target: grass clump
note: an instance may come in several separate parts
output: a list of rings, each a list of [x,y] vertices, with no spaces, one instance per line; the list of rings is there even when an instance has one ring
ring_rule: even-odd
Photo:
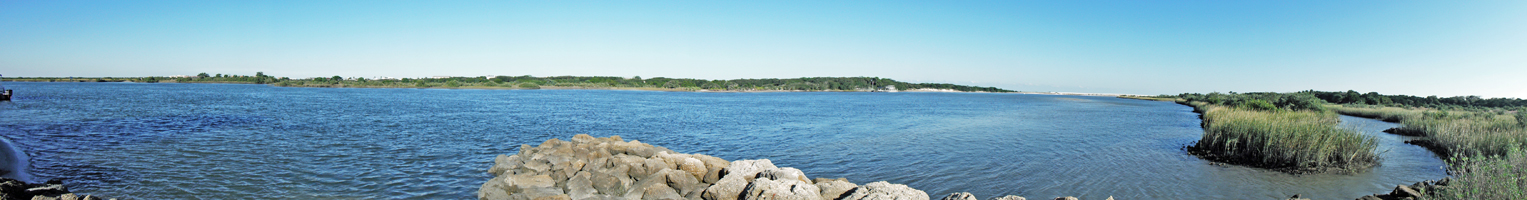
[[[1204,114],[1204,135],[1198,143],[1188,148],[1193,154],[1215,161],[1268,168],[1289,172],[1357,171],[1373,166],[1377,160],[1374,150],[1378,144],[1373,136],[1364,136],[1354,131],[1337,128],[1338,118],[1335,113],[1327,112],[1280,110],[1265,110],[1265,106],[1229,107],[1196,102]]]

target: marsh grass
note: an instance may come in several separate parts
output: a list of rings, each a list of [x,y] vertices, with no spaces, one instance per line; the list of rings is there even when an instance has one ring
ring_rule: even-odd
[[[1427,195],[1433,199],[1527,199],[1527,182],[1522,175],[1527,174],[1527,152],[1515,148],[1503,156],[1455,156],[1450,162],[1449,172],[1453,177],[1445,188],[1434,191],[1426,191]]]
[[[1190,152],[1210,160],[1235,164],[1255,166],[1290,172],[1359,171],[1372,166],[1378,161],[1374,150],[1378,144],[1373,136],[1363,135],[1355,131],[1337,128],[1338,116],[1331,112],[1275,110],[1270,111],[1220,106],[1199,102],[1185,102],[1203,112],[1205,133],[1197,144],[1188,148]]]
[[[1338,113],[1362,117],[1376,118],[1387,121],[1396,121],[1404,126],[1395,129],[1395,132],[1422,137],[1412,143],[1428,147],[1442,157],[1462,156],[1466,157],[1483,156],[1505,156],[1514,149],[1527,149],[1527,129],[1521,121],[1519,111],[1506,112],[1502,110],[1494,111],[1468,111],[1421,109],[1409,109],[1389,107],[1365,107],[1331,106]]]
[[[1420,139],[1407,142],[1429,148],[1440,157],[1445,157],[1449,162],[1449,172],[1453,177],[1451,183],[1444,189],[1428,192],[1428,196],[1437,199],[1527,199],[1527,154],[1523,149],[1527,149],[1527,129],[1523,111],[1487,110],[1472,111],[1458,110],[1414,109],[1367,106],[1330,106],[1338,113],[1402,123],[1394,132],[1418,135]]]

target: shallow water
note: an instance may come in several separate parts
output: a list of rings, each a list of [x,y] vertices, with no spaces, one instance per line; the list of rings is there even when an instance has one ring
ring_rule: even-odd
[[[514,153],[518,146],[585,133],[600,137],[614,135],[667,147],[682,153],[702,153],[730,160],[768,158],[779,166],[800,168],[811,177],[843,177],[860,184],[881,180],[910,185],[937,198],[952,192],[968,191],[983,199],[999,195],[1035,197],[1076,196],[1092,200],[1113,196],[1125,199],[1248,199],[1283,198],[1298,193],[1316,199],[1348,199],[1389,190],[1394,185],[1444,177],[1443,163],[1421,148],[1400,143],[1401,137],[1377,132],[1395,124],[1343,116],[1344,126],[1359,127],[1381,138],[1382,165],[1363,173],[1348,175],[1294,175],[1236,166],[1216,166],[1184,153],[1182,147],[1196,141],[1202,133],[1197,116],[1187,107],[1172,103],[1099,97],[957,93],[710,93],[588,90],[488,90],[291,88],[235,84],[5,83],[17,92],[16,101],[0,103],[0,133],[31,155],[32,172],[41,179],[64,178],[75,192],[140,199],[251,198],[470,199],[489,176],[486,172],[495,155]]]

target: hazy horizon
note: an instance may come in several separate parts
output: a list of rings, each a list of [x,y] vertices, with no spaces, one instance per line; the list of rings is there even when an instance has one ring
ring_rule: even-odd
[[[1071,1],[1057,2],[807,2],[706,2],[702,1],[624,2],[419,1],[373,2],[236,1],[232,2],[170,1],[136,2],[101,1],[41,2],[0,2],[0,67],[4,77],[109,77],[191,75],[201,72],[252,75],[256,72],[288,77],[404,77],[501,75],[659,77],[713,79],[827,77],[883,77],[909,82],[948,83],[1029,91],[1148,94],[1322,90],[1376,92],[1387,94],[1527,98],[1527,45],[1527,2],[1319,2],[1315,1],[1161,2]]]

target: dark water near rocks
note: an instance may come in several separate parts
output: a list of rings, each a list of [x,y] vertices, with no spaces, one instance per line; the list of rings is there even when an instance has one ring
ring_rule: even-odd
[[[798,167],[812,177],[843,177],[860,184],[881,180],[909,185],[936,197],[965,190],[983,199],[1001,194],[1043,198],[1073,195],[1089,200],[1115,196],[1124,199],[1248,199],[1285,198],[1296,193],[1319,199],[1346,199],[1389,190],[1394,185],[1444,177],[1443,163],[1421,148],[1400,143],[1400,137],[1377,132],[1395,124],[1344,116],[1344,125],[1359,127],[1382,138],[1383,165],[1356,175],[1294,175],[1236,166],[1216,166],[1182,152],[1201,135],[1198,116],[1187,107],[1171,103],[1099,97],[947,93],[707,93],[581,90],[482,90],[295,88],[226,84],[48,83],[5,83],[18,93],[14,102],[0,103],[0,134],[31,155],[31,170],[39,179],[62,178],[77,192],[138,199],[247,198],[471,199],[489,175],[485,172],[496,155],[514,153],[518,146],[585,133],[600,137],[614,135],[667,147],[682,153],[702,153],[730,160],[768,158],[781,167]]]

